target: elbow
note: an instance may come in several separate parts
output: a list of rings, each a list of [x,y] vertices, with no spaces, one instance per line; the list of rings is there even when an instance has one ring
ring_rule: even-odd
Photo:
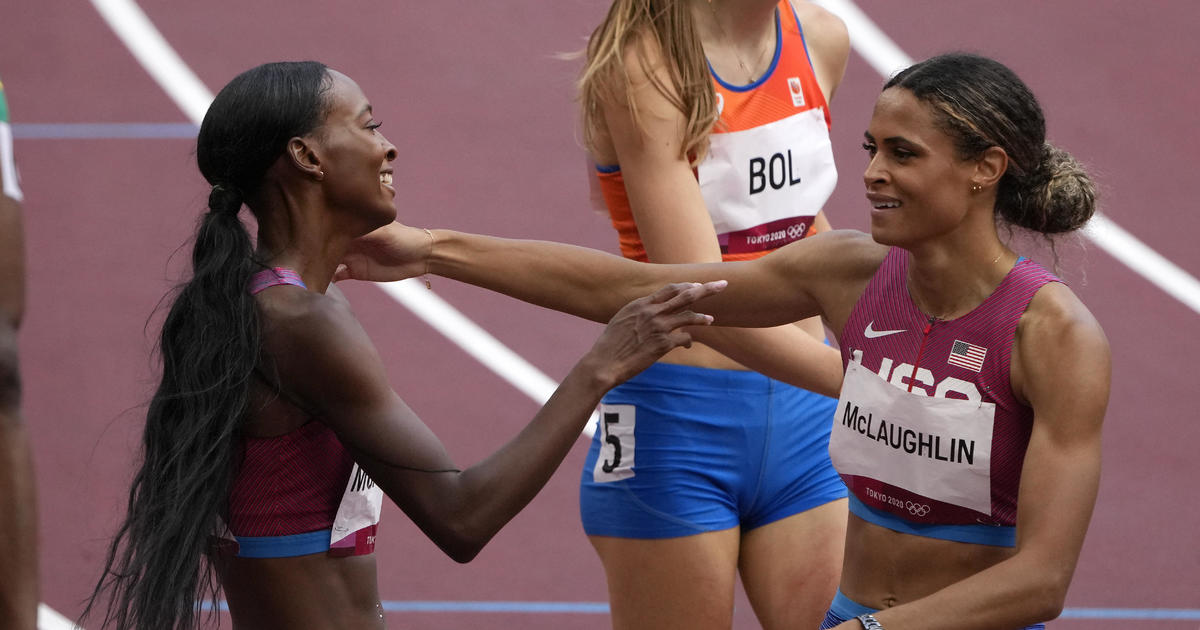
[[[474,560],[490,540],[491,536],[476,535],[466,532],[454,532],[435,539],[435,543],[449,558],[460,564],[466,564]]]
[[[461,564],[466,564],[471,562],[483,548],[482,544],[478,545],[464,545],[452,548],[448,547],[442,547],[442,550],[455,562]]]
[[[1056,571],[1046,571],[1033,587],[1026,601],[1030,603],[1030,616],[1033,623],[1049,621],[1058,618],[1064,610],[1066,597],[1071,577],[1069,571],[1064,575]]]
[[[464,564],[471,562],[482,550],[494,536],[497,530],[486,528],[471,522],[467,518],[446,523],[435,531],[427,531],[427,535],[446,555],[457,563]]]

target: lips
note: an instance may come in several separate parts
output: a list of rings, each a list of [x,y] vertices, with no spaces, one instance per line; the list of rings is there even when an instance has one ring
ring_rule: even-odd
[[[899,200],[886,195],[868,192],[866,196],[869,202],[875,210],[884,210],[898,208],[903,204]]]

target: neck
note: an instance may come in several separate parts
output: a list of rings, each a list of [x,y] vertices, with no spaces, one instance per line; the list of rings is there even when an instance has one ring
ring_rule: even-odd
[[[910,296],[922,312],[937,319],[953,319],[969,313],[995,291],[1015,262],[1017,256],[1001,243],[994,233],[986,244],[973,243],[968,247],[953,247],[942,244],[910,249],[907,285]]]
[[[338,265],[354,237],[335,230],[332,221],[333,214],[320,199],[319,190],[302,187],[269,187],[255,206],[258,221],[257,255],[267,266],[288,268],[298,272],[310,290],[324,293]]]
[[[743,43],[753,43],[769,30],[773,37],[775,8],[779,4],[777,0],[705,0],[693,0],[692,13],[700,30],[702,38],[707,41],[707,35],[714,35],[720,38],[722,30],[730,40]]]
[[[771,59],[770,52],[775,44],[775,14],[776,0],[714,0],[710,3],[706,0],[693,0],[692,13],[708,60],[720,76],[740,80],[757,78],[764,72]]]

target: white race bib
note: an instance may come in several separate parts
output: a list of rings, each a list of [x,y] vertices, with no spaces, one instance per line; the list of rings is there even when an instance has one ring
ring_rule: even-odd
[[[925,497],[987,514],[991,514],[991,492],[990,465],[995,404],[911,394],[886,382],[856,361],[849,361],[834,419],[829,448],[832,461],[839,474],[860,476],[881,481]]]
[[[338,543],[362,529],[379,523],[383,496],[382,491],[356,462],[352,470],[348,483],[334,520],[331,535],[331,548],[342,546]],[[348,541],[352,547],[354,541]]]
[[[802,237],[836,186],[837,175],[822,108],[805,111],[759,127],[734,132],[711,134],[709,153],[698,167],[699,184],[714,226],[724,245],[727,240],[731,253],[773,249]]]
[[[626,404],[601,404],[598,429],[600,442],[600,450],[593,471],[594,482],[611,482],[634,477],[635,432],[636,406]]]

